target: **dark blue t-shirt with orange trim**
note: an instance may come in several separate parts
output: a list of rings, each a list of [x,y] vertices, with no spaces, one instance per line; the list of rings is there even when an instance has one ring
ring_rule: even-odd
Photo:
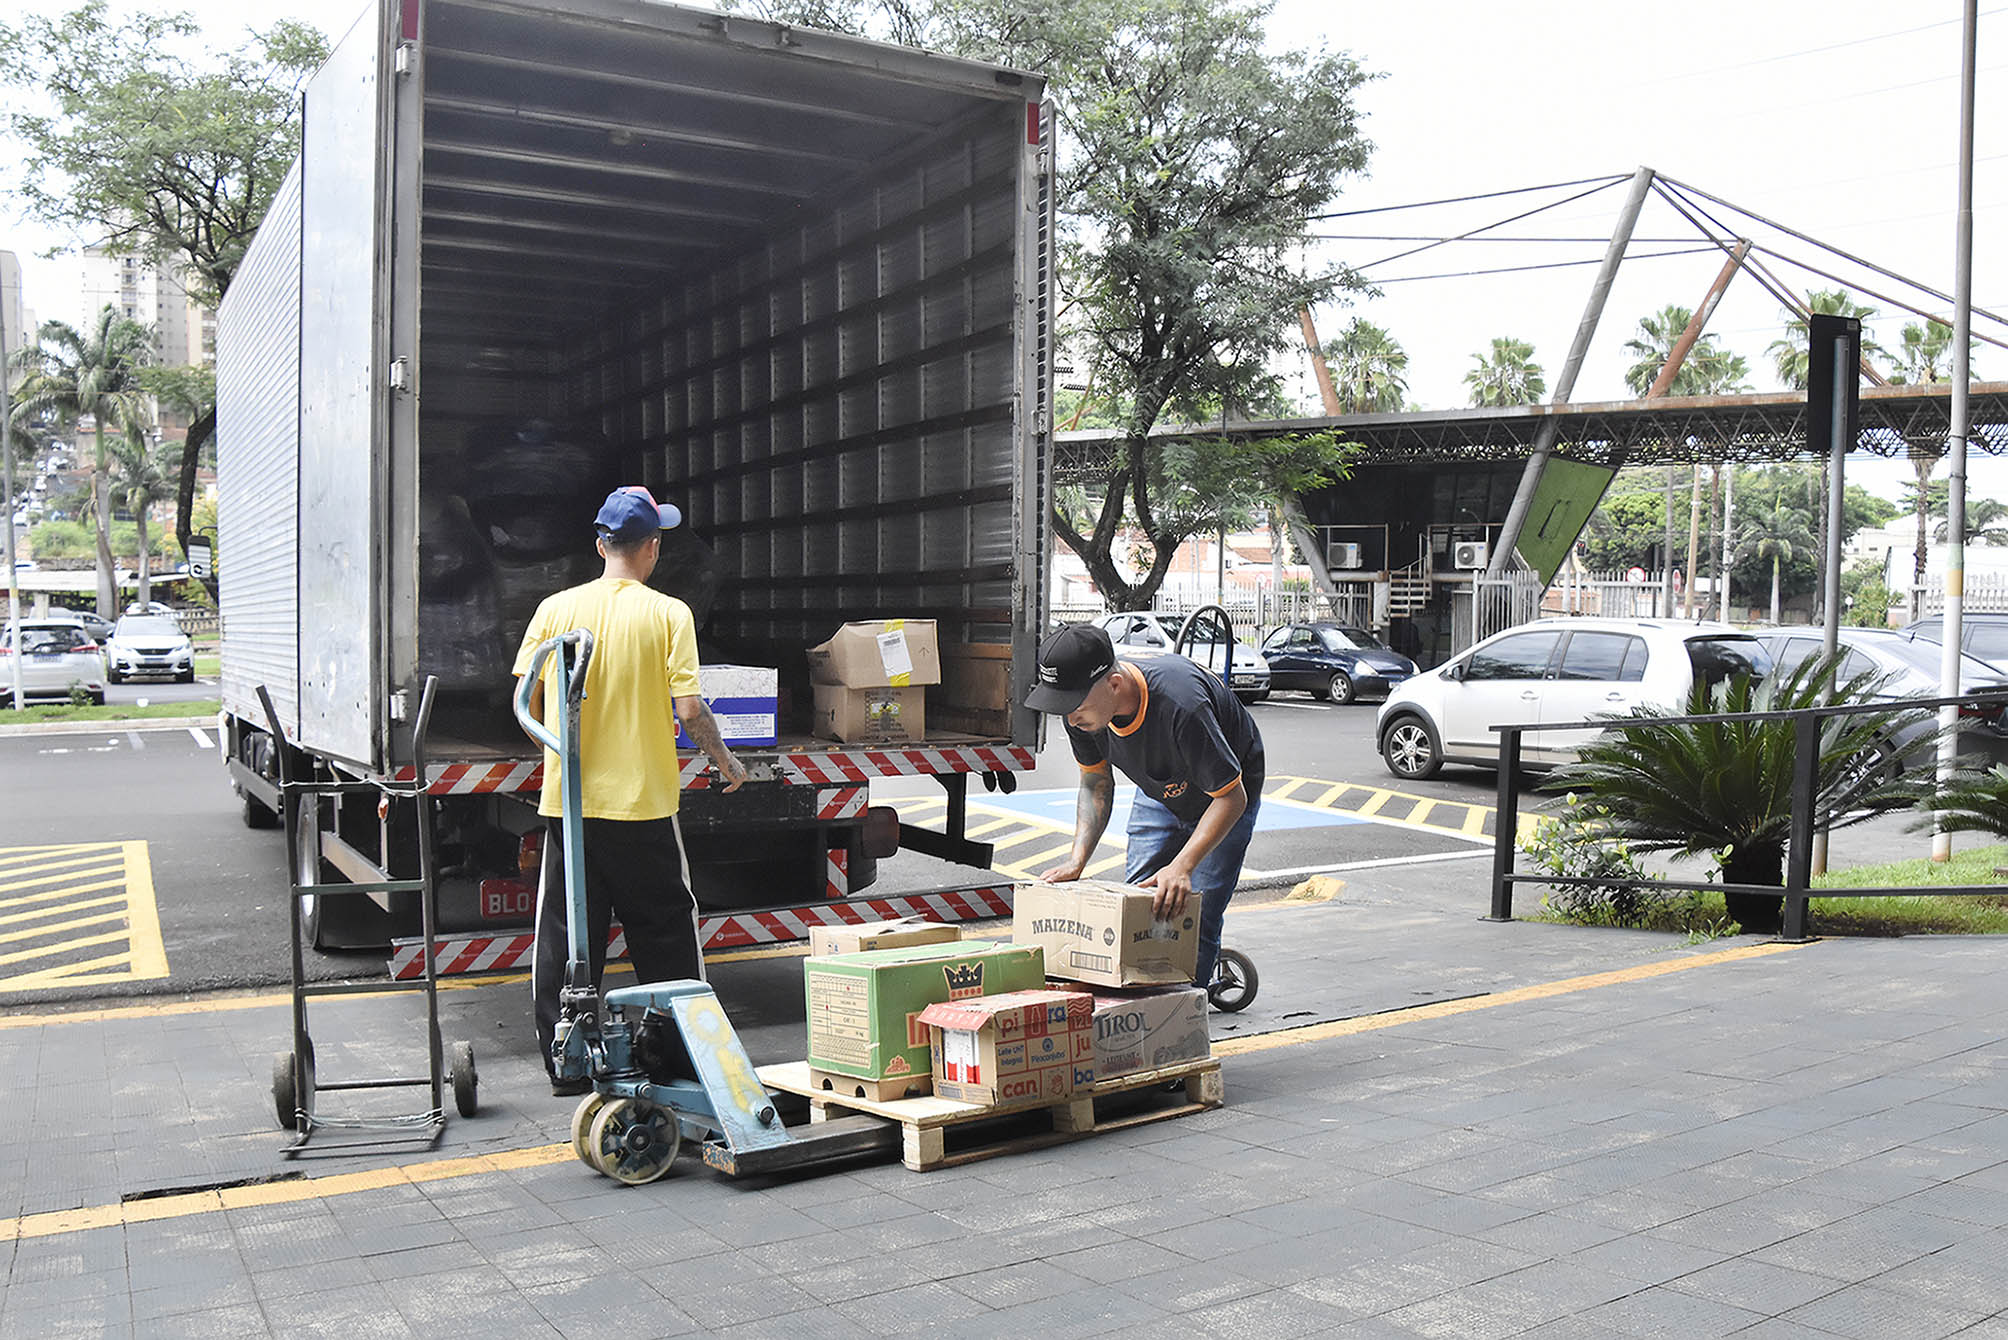
[[[1091,771],[1112,764],[1142,790],[1187,823],[1196,823],[1212,800],[1240,781],[1252,799],[1260,796],[1265,774],[1263,741],[1253,718],[1218,676],[1185,657],[1164,655],[1122,662],[1142,680],[1143,702],[1132,719],[1115,721],[1104,731],[1089,733],[1066,727],[1076,761]]]

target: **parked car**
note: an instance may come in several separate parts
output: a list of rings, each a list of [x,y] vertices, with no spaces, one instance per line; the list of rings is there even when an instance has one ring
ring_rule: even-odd
[[[1272,689],[1302,690],[1316,699],[1346,704],[1361,696],[1382,698],[1417,672],[1410,658],[1396,653],[1366,630],[1328,622],[1289,624],[1275,629],[1259,648],[1270,669]]]
[[[129,604],[123,613],[127,615],[156,615],[178,620],[178,611],[163,602],[149,601],[143,604],[136,602]]]
[[[2008,612],[1962,612],[1961,640],[1963,653],[1990,663],[2008,673]],[[1943,641],[1943,614],[1927,616],[1908,625],[1900,631],[1899,636],[1940,646]]]
[[[150,614],[122,616],[105,648],[109,680],[115,684],[137,676],[170,677],[184,684],[194,680],[192,643],[172,618]]]
[[[1228,640],[1226,630],[1220,626],[1217,616],[1203,615],[1194,628],[1194,639],[1188,646],[1186,654],[1218,675],[1226,669],[1229,688],[1245,703],[1259,702],[1268,697],[1272,683],[1269,665],[1255,649],[1237,641],[1232,643],[1231,660],[1223,654],[1222,643]],[[1149,612],[1119,612],[1102,615],[1093,622],[1104,628],[1117,648],[1170,653],[1183,622],[1180,617]]]
[[[1893,699],[1939,697],[1941,644],[1908,636],[1907,632],[1845,627],[1838,632],[1842,658],[1837,677],[1843,682],[1865,672],[1888,678],[1881,695]],[[1959,753],[1978,756],[1987,766],[2008,760],[2008,725],[2001,707],[1983,708],[1963,708]],[[1809,628],[1801,630],[1779,630],[1761,636],[1779,674],[1789,673],[1820,654],[1824,645],[1821,630]],[[1961,692],[2008,689],[2008,671],[1970,654],[1962,653],[1959,688]],[[1895,749],[1907,767],[1931,767],[1930,758],[1911,758],[1912,746],[1934,731],[1931,722],[1911,726],[1899,734]]]
[[[1536,621],[1491,636],[1441,667],[1411,677],[1392,691],[1378,713],[1377,740],[1385,765],[1397,778],[1420,779],[1434,775],[1445,761],[1496,768],[1499,742],[1494,725],[1583,721],[1644,706],[1672,709],[1683,707],[1696,680],[1712,685],[1739,674],[1760,678],[1772,672],[1771,658],[1758,639],[1722,623],[1594,618],[1565,618]],[[1569,762],[1595,730],[1537,732],[1523,736],[1522,764],[1539,769]]]
[[[44,699],[69,700],[74,690],[81,689],[93,703],[103,704],[106,692],[106,663],[98,645],[81,625],[67,620],[23,620],[20,628],[22,700]],[[0,631],[0,701],[12,707],[14,674],[9,662],[13,654],[14,630],[10,624]]]

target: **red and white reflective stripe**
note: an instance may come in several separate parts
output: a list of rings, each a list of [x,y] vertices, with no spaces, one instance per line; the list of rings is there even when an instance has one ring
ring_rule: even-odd
[[[854,818],[864,813],[867,807],[868,788],[860,786],[824,790],[818,794],[816,816],[819,821],[830,821]]]
[[[785,780],[815,784],[860,781],[889,776],[1027,770],[1036,764],[1032,750],[1015,746],[958,746],[954,747],[832,751],[812,754],[782,754],[777,762]]]
[[[847,849],[830,849],[827,854],[826,895],[834,901],[848,896],[849,890]]]
[[[535,759],[484,763],[459,763],[429,768],[430,780],[426,790],[433,795],[508,794],[540,791],[542,784],[542,764]],[[408,764],[397,769],[392,776],[392,781],[409,784],[416,780],[415,770]]]
[[[1011,914],[1013,885],[1005,883],[993,886],[833,902],[802,907],[705,916],[700,919],[701,945],[706,952],[803,940],[813,926],[837,926],[913,917],[949,923],[1007,916]],[[436,940],[440,975],[521,970],[529,967],[535,942],[531,933],[443,936]],[[388,967],[393,980],[408,980],[423,977],[422,944],[416,939],[395,941]],[[617,923],[609,933],[609,961],[626,958],[625,936]]]

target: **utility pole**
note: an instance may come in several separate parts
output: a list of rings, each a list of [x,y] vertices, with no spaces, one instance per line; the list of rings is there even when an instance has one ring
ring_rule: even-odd
[[[22,664],[21,632],[24,610],[20,595],[15,536],[16,497],[14,480],[10,353],[6,337],[6,305],[8,300],[4,284],[4,272],[0,272],[0,489],[4,489],[5,525],[4,557],[7,569],[9,608],[9,661],[11,685],[11,705],[16,712],[25,710]]]
[[[1326,414],[1335,417],[1344,412],[1320,344],[1309,307],[1304,305],[1300,310],[1300,323],[1315,377]]]

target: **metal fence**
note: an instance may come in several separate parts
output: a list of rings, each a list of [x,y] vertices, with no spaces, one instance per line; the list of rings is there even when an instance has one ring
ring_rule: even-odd
[[[2008,574],[1991,572],[1981,573],[1970,572],[1965,575],[1962,604],[1964,610],[1976,612],[1997,612],[2008,611]],[[1924,599],[1924,612],[1928,614],[1942,614],[1944,610],[1944,593],[1942,585],[1926,592]]]
[[[1815,833],[1814,804],[1821,744],[1820,723],[1827,718],[1850,715],[1887,715],[1953,705],[2008,706],[2008,691],[1998,691],[1929,699],[1904,699],[1900,706],[1883,703],[1840,704],[1799,710],[1661,717],[1645,722],[1627,718],[1627,728],[1773,720],[1791,721],[1794,733],[1791,811],[1784,886],[1567,876],[1516,870],[1521,782],[1522,736],[1530,732],[1611,728],[1611,720],[1493,726],[1500,737],[1495,844],[1489,921],[1512,920],[1512,886],[1523,883],[1563,887],[1635,886],[1642,883],[1672,891],[1707,891],[1783,898],[1781,938],[1791,942],[1808,940],[1807,907],[1810,897],[1833,898],[1907,896],[1927,892],[1934,896],[2001,896],[2003,885],[1933,886],[1927,889],[1884,886],[1811,889],[1812,840]]]
[[[1226,600],[1175,593],[1161,593],[1153,605],[1153,611],[1175,622],[1202,606],[1219,605],[1231,616],[1239,640],[1259,640],[1262,631],[1290,623],[1328,621],[1364,628],[1373,628],[1374,598],[1372,583],[1346,583],[1337,593],[1259,589],[1253,592],[1229,593]],[[1051,607],[1048,618],[1053,625],[1092,621],[1109,611],[1107,605],[1099,604]]]

